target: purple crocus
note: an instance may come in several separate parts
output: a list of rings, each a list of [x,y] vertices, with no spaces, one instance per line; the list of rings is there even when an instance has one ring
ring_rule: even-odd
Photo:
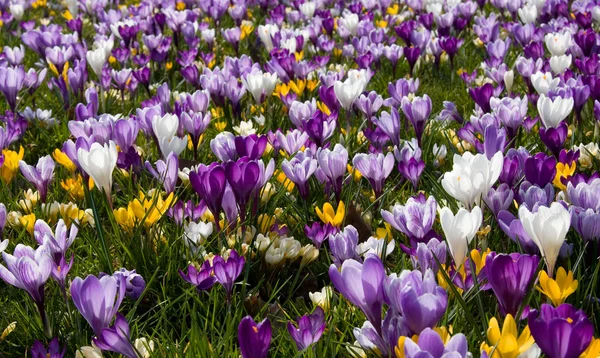
[[[253,193],[255,188],[259,182],[261,171],[258,162],[255,160],[248,160],[248,157],[244,157],[234,162],[232,161],[225,163],[225,175],[230,186],[234,194],[237,203],[240,209],[240,218],[242,222],[245,220],[245,212],[246,206],[250,199]]]
[[[119,120],[114,124],[114,128],[111,133],[113,141],[118,145],[121,150],[125,150],[131,147],[135,142],[137,138],[139,132],[140,126],[138,120],[129,119],[127,120]]]
[[[411,100],[407,97],[403,97],[401,104],[402,110],[404,114],[410,121],[415,131],[416,137],[421,146],[421,140],[424,129],[431,112],[432,104],[430,97],[426,94],[422,97],[415,97]]]
[[[250,160],[259,159],[264,152],[267,145],[268,139],[266,135],[259,136],[253,134],[246,136],[239,136],[234,138],[235,147],[239,157],[247,156]]]
[[[44,344],[37,340],[34,343],[31,349],[31,358],[64,358],[66,351],[66,345],[61,348],[59,343],[58,338],[54,337],[50,342],[47,348]]]
[[[513,191],[508,184],[503,183],[497,188],[491,188],[487,195],[483,197],[485,203],[496,217],[500,211],[505,210],[509,208],[513,201],[514,195]]]
[[[224,168],[220,165],[214,163],[207,167],[203,165],[200,166],[197,172],[190,172],[189,176],[192,187],[201,198],[205,201],[207,206],[214,216],[215,218],[215,224],[218,230],[220,230],[218,216],[222,206],[222,201],[227,181]]]
[[[245,264],[245,258],[239,255],[236,250],[231,250],[228,259],[224,260],[222,256],[216,256],[213,260],[213,264],[214,274],[218,281],[226,290],[228,297],[230,297],[232,293],[234,284],[236,280],[242,272]]]
[[[35,250],[31,247],[18,244],[14,250],[13,255],[3,252],[2,256],[6,265],[0,265],[0,278],[8,284],[24,290],[31,296],[37,306],[45,328],[47,328],[47,321],[44,308],[44,286],[51,274],[52,268],[52,259],[46,246],[42,245]]]
[[[395,160],[394,155],[389,151],[385,156],[381,153],[376,154],[372,153],[368,154],[360,153],[355,155],[353,159],[353,164],[360,172],[363,176],[369,180],[377,198],[382,194],[385,179],[389,176],[394,167]]]
[[[278,142],[280,147],[289,155],[291,155],[299,151],[306,143],[308,139],[308,133],[296,129],[291,131],[284,135],[280,130],[275,133],[275,137]]]
[[[122,275],[125,279],[126,286],[125,289],[125,293],[127,297],[133,300],[137,300],[140,296],[146,287],[146,283],[144,279],[140,274],[136,273],[135,269],[130,271],[124,268],[119,269],[121,270],[115,271],[113,275],[118,277]],[[122,282],[119,278],[118,283]]]
[[[440,264],[445,265],[447,257],[447,246],[445,241],[439,241],[434,237],[429,240],[426,244],[422,242],[418,242],[416,249],[412,248],[409,252],[411,256],[411,260],[413,265],[413,268],[418,269],[424,274],[429,268],[435,273],[437,273],[439,269],[438,260]]]
[[[333,257],[334,264],[339,267],[347,260],[357,258],[356,250],[359,238],[358,232],[354,226],[348,225],[343,230],[336,233],[331,233],[328,238],[329,248]]]
[[[549,304],[542,304],[540,310],[532,310],[528,316],[528,325],[533,337],[543,353],[550,358],[577,358],[586,350],[592,339],[594,330],[593,325],[585,314],[583,310],[578,310],[570,304],[563,304],[555,308]]]
[[[466,336],[461,333],[454,335],[445,345],[444,342],[437,332],[430,328],[426,328],[419,335],[417,343],[408,338],[404,340],[404,351],[406,358],[429,358],[448,357],[465,358],[469,356]]]
[[[161,182],[167,194],[174,192],[176,184],[177,184],[179,167],[179,160],[175,152],[171,152],[164,161],[161,159],[156,162],[156,171],[149,161],[146,161],[145,165],[146,169],[150,172],[155,179]]]
[[[24,177],[36,187],[40,195],[40,200],[45,203],[47,198],[48,190],[49,185],[53,177],[55,165],[54,159],[49,155],[39,158],[36,166],[29,165],[23,160],[19,161],[19,168]]]
[[[109,327],[112,320],[117,312],[126,292],[126,284],[124,276],[106,276],[99,278],[89,274],[84,280],[77,276],[71,284],[70,290],[73,301],[79,311],[93,329],[96,336],[100,337],[104,329]]]
[[[272,333],[270,321],[266,319],[257,324],[251,316],[246,316],[241,321],[238,327],[238,339],[242,358],[267,358],[272,336]]]
[[[323,310],[319,305],[313,313],[298,318],[297,323],[297,328],[292,322],[288,322],[287,327],[289,333],[296,345],[299,351],[302,351],[319,341],[325,329],[325,319]]]
[[[326,148],[319,148],[316,155],[319,166],[318,172],[319,171],[333,189],[333,190],[338,198],[341,193],[343,178],[347,170],[348,152],[345,147],[338,143],[334,146],[333,150]]]
[[[198,292],[209,290],[217,281],[217,277],[213,273],[213,268],[210,263],[211,262],[206,259],[199,270],[193,265],[189,265],[187,274],[183,273],[183,271],[179,270],[180,276],[186,281],[190,283],[195,286]]]
[[[390,112],[382,111],[379,119],[373,116],[372,119],[373,123],[387,135],[391,140],[394,145],[399,146],[401,141],[400,134],[401,124],[399,112],[395,107],[391,107]]]
[[[411,182],[415,191],[418,189],[418,183],[426,165],[422,158],[422,152],[416,139],[417,138],[413,138],[409,141],[405,141],[401,147],[394,147],[394,155],[398,163],[398,169],[402,176]]]
[[[51,274],[52,278],[58,282],[63,291],[65,287],[66,278],[72,266],[74,258],[74,254],[71,255],[70,261],[68,261],[67,251],[76,239],[78,232],[78,227],[73,225],[68,229],[63,219],[59,219],[54,233],[45,221],[38,219],[34,225],[34,237],[39,245],[44,245],[48,248],[48,252],[51,256],[53,260],[53,265]]]
[[[484,113],[488,113],[491,111],[490,100],[493,94],[494,88],[491,83],[487,83],[482,86],[469,89],[469,93],[475,102],[481,109]]]
[[[539,134],[542,141],[555,157],[558,157],[560,152],[563,148],[565,141],[566,143],[568,132],[568,126],[566,122],[562,121],[556,128],[552,127],[547,127],[541,126],[539,130]]]
[[[396,204],[391,211],[381,210],[381,214],[384,220],[393,227],[409,237],[412,246],[416,246],[417,242],[425,242],[436,235],[432,228],[436,217],[437,203],[435,197],[431,196],[426,199],[422,193],[417,196],[409,198],[405,205]]]
[[[287,159],[282,162],[282,170],[288,178],[298,186],[298,189],[302,198],[307,199],[309,194],[309,188],[308,181],[317,169],[318,163],[310,149],[306,149],[305,151],[297,153],[292,160],[288,161]]]
[[[130,330],[128,323],[124,316],[119,313],[116,313],[116,318],[112,327],[105,328],[93,339],[93,343],[102,350],[115,352],[129,358],[138,358],[138,355],[135,349],[131,343]]]
[[[316,248],[319,249],[324,241],[328,239],[329,235],[334,234],[336,230],[333,226],[329,224],[324,224],[319,222],[315,222],[310,226],[305,224],[304,230],[305,234],[313,243]]]
[[[526,159],[523,168],[526,180],[541,187],[545,187],[545,185],[552,182],[556,174],[556,158],[552,157],[540,152]]]
[[[523,255],[518,253],[506,254],[497,254],[493,252],[486,256],[486,263],[484,267],[489,285],[492,289],[498,300],[500,311],[504,314],[511,314],[514,318],[517,314],[522,301],[525,297],[531,281],[535,278],[535,274],[539,263],[539,257],[534,255]]]
[[[437,285],[434,272],[431,270],[426,270],[424,274],[420,271],[416,270],[412,271],[405,270],[398,276],[394,273],[386,278],[383,285],[384,289],[384,299],[396,312],[400,312],[406,324],[414,335],[421,332],[426,328],[431,328],[435,326],[443,316],[446,310],[448,300],[448,296],[445,289]]]
[[[353,304],[361,309],[373,326],[380,332],[382,319],[381,314],[383,299],[383,282],[385,278],[385,270],[383,264],[377,255],[369,254],[362,264],[355,260],[351,259],[344,261],[340,270],[332,264],[329,269],[329,276],[335,288],[347,299]]]

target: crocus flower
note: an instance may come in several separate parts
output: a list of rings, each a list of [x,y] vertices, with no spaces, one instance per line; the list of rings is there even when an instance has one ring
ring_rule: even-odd
[[[288,322],[287,328],[299,351],[303,351],[312,345],[318,342],[325,329],[325,321],[324,312],[322,308],[318,306],[312,314],[306,315],[298,318],[297,323],[297,328],[292,322]]]
[[[481,226],[483,217],[481,210],[477,205],[470,212],[464,208],[460,208],[455,216],[450,209],[445,207],[440,210],[440,222],[446,238],[448,247],[457,267],[463,264],[468,251],[468,246]]]
[[[257,104],[261,104],[267,97],[271,95],[275,87],[278,77],[276,73],[270,74],[272,73],[266,72],[264,73],[259,70],[242,76],[242,82],[248,91],[251,93]]]
[[[161,159],[156,162],[156,171],[154,168],[150,163],[151,162],[146,161],[145,166],[147,170],[151,173],[153,177],[161,182],[167,194],[174,192],[175,188],[178,178],[179,164],[179,160],[175,152],[171,152],[164,161]]]
[[[553,100],[542,93],[536,105],[542,122],[546,128],[557,128],[562,121],[571,113],[574,105],[574,101],[572,97],[566,98],[557,97]]]
[[[246,316],[241,321],[238,327],[238,339],[240,347],[240,351],[243,358],[267,358],[272,336],[271,324],[268,319],[265,319],[258,324],[253,320],[251,316]]]
[[[323,223],[331,225],[335,227],[339,227],[342,223],[344,219],[345,215],[345,204],[340,200],[336,211],[334,211],[332,206],[329,202],[325,203],[322,210],[318,207],[315,208],[316,213]]]
[[[224,168],[220,165],[213,164],[207,167],[205,166],[200,166],[197,172],[190,172],[189,179],[193,188],[200,197],[205,200],[207,206],[215,218],[215,224],[218,231],[219,229],[218,215],[221,210],[223,197],[227,182]]]
[[[535,288],[550,299],[555,307],[561,305],[566,299],[569,296],[577,290],[578,286],[578,280],[573,279],[573,272],[571,271],[567,272],[563,267],[559,267],[555,279],[550,278],[545,271],[541,271],[539,275],[539,285]]]
[[[124,316],[119,313],[116,313],[116,318],[114,324],[109,328],[105,328],[93,339],[93,343],[102,350],[115,352],[129,358],[139,358],[131,342],[129,326]]]
[[[359,239],[359,234],[355,227],[351,225],[347,225],[342,231],[330,234],[328,239],[329,247],[335,263],[338,267],[346,260],[356,258],[356,251]]]
[[[384,281],[384,298],[396,311],[401,313],[403,318],[413,334],[417,334],[423,331],[427,327],[431,328],[435,326],[443,316],[446,310],[448,300],[448,296],[445,289],[437,285],[434,272],[429,269],[424,274],[420,271],[411,271],[405,270],[401,272],[399,276],[394,273],[387,277]]]
[[[566,235],[570,227],[570,217],[569,213],[562,204],[555,202],[549,207],[542,206],[538,208],[537,212],[530,212],[528,208],[524,206],[519,206],[519,218],[527,235],[535,242],[546,262],[549,276],[553,277],[554,268],[560,249],[565,241]]]
[[[350,70],[348,73],[348,78],[343,82],[339,81],[335,81],[334,85],[334,89],[337,99],[341,105],[346,111],[349,110],[354,102],[365,89],[368,82],[367,74],[365,70]]]
[[[172,151],[179,155],[184,151],[187,145],[187,138],[181,138],[176,135],[179,128],[179,119],[177,115],[169,114],[168,113],[162,116],[157,115],[152,120],[152,126],[153,132],[158,142],[163,157],[166,158]]]
[[[534,279],[539,261],[538,256],[522,255],[518,253],[513,253],[509,255],[503,254],[489,253],[486,258],[484,269],[489,283],[498,301],[500,309],[503,314],[516,315],[520,307],[522,301],[525,297],[531,281]]]
[[[484,154],[478,154],[474,155],[467,151],[461,156],[455,153],[454,158],[453,168],[451,172],[446,172],[442,179],[442,185],[446,191],[453,197],[458,200],[467,208],[471,208],[475,205],[479,205],[482,197],[487,195],[490,190],[501,174],[503,166],[503,156],[502,152],[495,153],[490,161]]]
[[[526,354],[532,347],[536,348],[528,326],[519,334],[517,325],[512,315],[508,314],[504,319],[502,328],[501,330],[497,319],[493,316],[489,322],[487,333],[488,342],[483,342],[481,346],[481,351],[486,353],[489,358],[516,357],[530,357]]]
[[[105,276],[100,278],[90,275],[83,279],[76,277],[71,284],[70,290],[73,301],[78,310],[90,325],[98,338],[102,335],[103,329],[108,328],[118,310],[126,292],[126,284],[124,276]]]
[[[36,304],[40,313],[44,325],[46,325],[46,318],[44,308],[44,286],[50,276],[52,269],[52,258],[46,246],[42,245],[35,250],[31,247],[18,244],[15,248],[12,255],[2,251],[2,256],[6,265],[0,265],[0,278],[8,284],[24,290],[30,295]]]
[[[414,97],[411,101],[408,97],[404,97],[401,104],[402,110],[404,114],[410,121],[415,131],[415,135],[421,147],[421,138],[432,108],[432,103],[430,97],[426,94],[422,97]]]
[[[385,271],[382,263],[379,257],[375,255],[369,255],[362,264],[352,259],[344,261],[339,271],[336,266],[332,264],[329,269],[329,275],[335,288],[347,299],[353,304],[362,310],[374,327],[381,327],[381,312],[383,300],[383,281],[385,277]]]
[[[563,304],[555,308],[551,305],[547,304],[542,304],[540,310],[532,310],[528,316],[528,324],[531,334],[542,351],[548,358],[577,358],[584,352],[590,343],[593,337],[593,325],[582,310],[576,310],[576,308],[568,304]]]
[[[431,196],[425,200],[424,194],[419,194],[418,196],[409,198],[405,205],[396,204],[391,211],[381,210],[381,214],[384,220],[393,227],[409,237],[413,246],[417,242],[423,242],[436,234],[432,229],[436,216],[437,204],[435,197]]]
[[[318,149],[316,157],[319,165],[319,170],[328,181],[338,197],[341,193],[343,177],[346,172],[348,161],[348,152],[345,147],[338,143],[335,145],[333,150],[320,148]]]
[[[213,264],[214,274],[218,281],[225,289],[229,297],[233,290],[233,285],[243,270],[245,262],[245,258],[241,256],[233,249],[229,254],[228,260],[224,260],[222,256],[216,256],[213,260]]]
[[[381,153],[377,154],[370,153],[370,154],[359,153],[355,155],[352,162],[355,168],[359,170],[362,175],[369,180],[377,198],[382,194],[382,193],[385,180],[390,174],[394,167],[395,160],[394,159],[394,155],[389,151],[385,156]]]
[[[113,275],[117,277],[122,276],[125,278],[126,287],[125,288],[125,293],[127,297],[133,300],[137,300],[140,296],[146,287],[146,283],[144,279],[140,274],[136,273],[135,269],[130,271],[124,268],[119,269],[121,270],[115,271]],[[120,279],[116,282],[120,283],[122,282]]]
[[[88,150],[80,147],[77,151],[77,159],[82,170],[91,177],[98,188],[106,193],[107,197],[110,202],[110,198],[112,183],[112,174],[117,162],[117,150],[114,141],[110,141],[102,145],[98,143],[93,143]]]
[[[45,204],[49,185],[53,177],[54,171],[55,163],[51,156],[47,155],[38,159],[38,162],[36,166],[29,165],[21,159],[19,162],[19,167],[24,177],[35,186],[39,193],[41,201]]]
[[[437,332],[430,328],[426,328],[419,335],[417,342],[413,342],[410,338],[404,337],[400,337],[398,347],[396,350],[398,356],[404,356],[407,358],[432,357],[430,358],[443,357],[450,357],[465,358],[469,356],[466,337],[461,333],[454,335],[449,341],[445,343]],[[400,354],[402,351],[398,351],[398,350],[402,344],[404,351],[404,355]]]
[[[288,161],[287,159],[282,162],[282,170],[289,179],[297,185],[302,198],[307,199],[309,194],[309,190],[308,181],[317,169],[318,161],[314,159],[312,151],[310,149],[306,149],[305,151],[297,153],[292,160]]]
[[[204,261],[199,271],[194,265],[188,265],[188,273],[184,275],[183,271],[179,270],[180,276],[186,281],[194,285],[199,292],[207,290],[211,288],[217,280],[217,277],[213,274],[214,272],[209,260]]]
[[[14,67],[0,67],[0,91],[4,94],[5,98],[9,105],[12,111],[14,112],[16,107],[17,101],[17,94],[23,87],[26,79],[25,72],[22,67],[12,68]]]
[[[379,118],[373,117],[372,118],[373,123],[385,133],[391,140],[394,145],[399,146],[401,141],[400,134],[401,123],[400,118],[399,112],[396,108],[392,107],[389,113],[383,110]]]
[[[69,262],[67,262],[67,251],[76,239],[78,232],[77,226],[73,225],[69,229],[62,218],[58,221],[54,233],[46,222],[38,219],[34,225],[34,237],[39,245],[45,245],[48,249],[49,253],[53,259],[52,277],[58,282],[62,289],[64,289],[66,278],[73,264],[73,254]]]
[[[33,345],[31,349],[31,358],[64,358],[66,351],[66,344],[61,350],[60,343],[56,337],[49,342],[47,349],[40,341],[36,340]]]
[[[424,274],[429,268],[435,273],[437,273],[439,269],[438,262],[442,265],[446,265],[447,253],[447,247],[446,242],[442,241],[442,243],[435,238],[431,238],[426,244],[422,242],[418,242],[416,249],[414,248],[409,251],[414,269],[418,269]],[[405,253],[408,250],[404,249]]]

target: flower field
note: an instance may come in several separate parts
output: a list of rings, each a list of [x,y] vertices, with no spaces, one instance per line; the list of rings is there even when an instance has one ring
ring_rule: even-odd
[[[600,43],[600,2],[596,0],[63,0],[0,0],[0,357],[60,358],[65,357],[232,357],[561,358],[600,358]]]

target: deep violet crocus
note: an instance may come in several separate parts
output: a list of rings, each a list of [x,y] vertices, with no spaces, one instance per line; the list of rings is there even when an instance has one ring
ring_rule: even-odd
[[[225,163],[225,175],[235,197],[235,199],[240,209],[240,218],[242,222],[245,220],[245,209],[260,179],[261,170],[256,160],[248,160],[248,157],[244,157],[234,162],[233,161]]]
[[[586,350],[592,339],[594,330],[593,325],[582,310],[578,310],[570,304],[563,304],[555,308],[549,304],[542,304],[540,310],[533,310],[529,313],[528,320],[528,324],[531,334],[542,351],[548,358],[577,358]]]
[[[324,241],[328,239],[329,235],[333,234],[337,231],[333,226],[329,224],[324,224],[319,222],[315,222],[310,225],[305,225],[304,230],[305,234],[313,243],[316,248],[319,249]]]
[[[251,316],[246,316],[241,321],[238,327],[238,339],[240,347],[240,352],[243,358],[267,358],[272,336],[271,324],[269,320],[265,319],[259,323],[256,323]]]
[[[518,253],[506,254],[497,254],[493,252],[486,256],[485,270],[488,282],[497,298],[499,304],[500,310],[504,315],[509,314],[516,316],[521,304],[527,293],[530,285],[535,276],[539,262],[539,257],[534,255],[523,255]]]
[[[526,180],[541,187],[545,187],[546,184],[550,183],[554,180],[556,173],[556,157],[548,156],[544,153],[538,153],[526,159],[523,168]]]
[[[378,256],[370,254],[362,264],[357,261],[352,259],[344,261],[340,270],[332,264],[329,269],[329,276],[335,288],[347,299],[353,304],[361,309],[373,326],[380,332],[382,319],[381,314],[383,299],[383,282],[385,278],[385,270],[383,264]]]
[[[225,288],[228,297],[230,297],[232,293],[234,284],[236,280],[242,272],[245,262],[245,258],[241,256],[233,249],[226,260],[221,256],[216,256],[213,260],[213,266],[214,274],[220,284]]]
[[[198,270],[194,265],[189,265],[187,274],[180,270],[179,271],[180,276],[186,281],[190,283],[195,286],[198,292],[204,291],[210,289],[217,281],[217,277],[213,274],[214,272],[213,268],[210,263],[207,259]]]
[[[201,198],[205,201],[207,206],[215,218],[215,224],[218,230],[220,229],[218,217],[222,207],[222,202],[227,180],[226,177],[224,168],[218,164],[214,163],[209,166],[200,166],[197,172],[190,172],[189,178],[192,187]]]
[[[167,194],[174,192],[175,188],[178,178],[179,164],[179,160],[175,152],[170,152],[165,161],[161,159],[155,163],[156,169],[152,166],[150,162],[146,161],[145,166],[147,170],[151,173],[154,178],[162,183],[164,189]]]
[[[44,344],[37,340],[34,343],[31,349],[31,358],[64,358],[66,351],[66,345],[61,348],[58,339],[56,337],[49,342],[47,349]]]
[[[23,160],[19,161],[19,167],[24,177],[35,186],[40,195],[40,200],[45,203],[47,198],[48,190],[49,185],[53,177],[55,165],[54,159],[49,155],[39,158],[36,166],[29,165]]]
[[[124,276],[105,276],[100,278],[90,275],[83,279],[76,277],[71,284],[70,290],[73,301],[79,311],[93,329],[96,336],[100,337],[104,328],[108,328],[118,310],[126,292],[126,284]]]
[[[119,313],[116,313],[116,318],[112,327],[105,328],[93,339],[93,343],[102,350],[115,352],[129,358],[139,358],[134,347],[131,343],[130,330],[128,323],[124,316]]]
[[[299,351],[302,351],[319,341],[325,329],[325,322],[324,311],[319,305],[313,313],[297,318],[297,326],[290,322],[287,325],[288,332],[296,344]]]

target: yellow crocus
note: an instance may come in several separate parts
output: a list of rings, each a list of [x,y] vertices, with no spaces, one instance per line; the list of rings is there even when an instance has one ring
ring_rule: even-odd
[[[178,11],[182,11],[186,9],[186,6],[184,2],[182,1],[180,1],[176,3],[176,8]]]
[[[74,173],[77,168],[73,161],[63,152],[59,149],[55,149],[53,153],[52,152],[52,156],[56,162],[64,167],[69,171]]]
[[[384,20],[380,20],[375,22],[376,23],[376,27],[381,28],[386,28],[388,26],[388,22]]]
[[[386,9],[386,13],[389,15],[397,15],[399,12],[399,4],[393,4],[393,5],[389,7]]]
[[[253,23],[243,23],[240,28],[241,32],[241,34],[240,39],[243,40],[251,34],[253,33],[254,27],[252,24]]]
[[[121,207],[113,210],[113,214],[116,222],[125,230],[130,231],[135,227],[135,215],[126,208]]]
[[[345,216],[345,205],[341,200],[338,205],[337,209],[335,212],[332,206],[329,202],[325,203],[322,210],[317,207],[316,212],[318,216],[322,221],[324,223],[337,227],[341,226]]]
[[[596,338],[591,341],[591,342],[586,350],[581,354],[579,358],[595,358],[600,357],[600,338]]]
[[[286,189],[288,192],[292,192],[295,186],[295,184],[287,177],[283,171],[282,171],[277,170],[275,174],[277,181],[281,183]]]
[[[20,224],[24,227],[25,227],[27,231],[31,234],[33,234],[35,222],[36,222],[36,215],[33,213],[30,214],[21,216],[19,219]]]
[[[330,110],[323,102],[317,101],[317,106],[320,111],[324,114],[328,116],[331,115],[331,111]]]
[[[76,178],[68,178],[65,180],[61,181],[61,187],[66,191],[67,191],[70,197],[75,200],[81,200],[85,197],[85,193],[83,184],[83,180],[82,176],[78,174]],[[92,189],[94,185],[92,180],[90,177],[88,184],[89,189]]]
[[[395,350],[396,358],[404,358],[406,357],[405,352],[404,345],[405,347],[405,342],[408,337],[404,336],[402,336],[398,338],[397,346],[396,344]],[[413,342],[417,343],[418,341],[418,335],[414,335],[410,338]]]
[[[0,175],[5,183],[10,183],[13,179],[19,169],[19,161],[23,159],[24,155],[24,148],[21,146],[18,153],[14,151],[5,149],[1,152],[4,156],[4,162],[0,169]]]
[[[297,79],[296,81],[290,81],[289,83],[289,87],[297,96],[301,96],[305,89],[307,84],[306,80]]]
[[[314,79],[312,80],[308,80],[306,86],[307,89],[312,92],[315,88],[316,89],[320,82],[319,81],[319,80]]]
[[[471,257],[476,267],[476,274],[478,275],[485,265],[487,255],[491,253],[491,251],[488,247],[488,249],[482,252],[474,248],[471,252]],[[471,263],[466,261],[465,265],[467,264],[471,265]]]
[[[576,169],[576,161],[572,161],[570,165],[566,164],[560,162],[556,164],[556,175],[553,181],[554,186],[561,190],[565,190],[566,188],[565,184],[562,183],[561,178],[568,178],[574,174]]]
[[[492,317],[489,322],[489,326],[487,333],[488,342],[481,343],[481,351],[486,351],[489,358],[515,358],[529,349],[533,345],[534,340],[530,333],[529,326],[525,327],[519,336],[516,323],[512,315],[508,314],[505,318],[501,331],[497,318]]]
[[[277,217],[266,214],[260,214],[258,217],[258,224],[260,233],[266,234],[270,231],[271,227],[275,224],[276,218]]]
[[[350,175],[351,173],[351,175],[355,182],[359,182],[362,177],[362,175],[359,170],[353,167],[352,165],[348,164],[347,165],[347,170]]]
[[[155,224],[166,212],[170,207],[174,200],[177,200],[171,192],[167,198],[163,199],[161,195],[148,198],[142,193],[140,193],[140,198],[132,200],[127,207],[127,211],[133,214],[137,222],[143,222],[145,227],[149,228]]]
[[[541,271],[539,275],[539,280],[540,286],[535,287],[537,290],[549,298],[552,302],[554,306],[558,306],[564,302],[568,296],[575,292],[578,286],[578,281],[574,280],[572,271],[567,272],[563,267],[559,267],[556,273],[556,279],[551,279],[545,271]]]

